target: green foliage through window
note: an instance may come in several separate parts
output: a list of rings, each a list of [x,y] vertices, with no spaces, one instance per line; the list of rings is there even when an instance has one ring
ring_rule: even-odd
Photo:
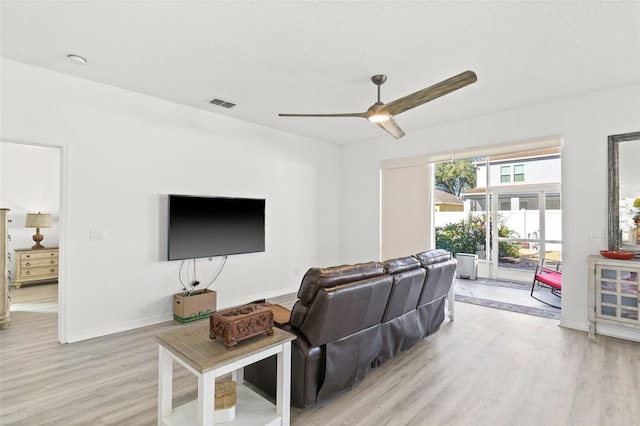
[[[462,160],[458,161],[437,163],[435,167],[435,185],[436,189],[458,196],[463,192],[476,186],[476,167],[470,160]]]
[[[475,253],[478,249],[479,244],[485,246],[486,236],[486,214],[477,214],[469,213],[467,217],[456,223],[449,223],[442,227],[436,227],[436,247],[450,251],[455,255],[457,253]],[[519,257],[519,252],[520,244],[516,242],[500,241],[498,246],[499,250],[499,257]],[[504,219],[500,214],[498,217],[498,237],[505,237],[516,238],[520,236],[514,231],[505,226]]]

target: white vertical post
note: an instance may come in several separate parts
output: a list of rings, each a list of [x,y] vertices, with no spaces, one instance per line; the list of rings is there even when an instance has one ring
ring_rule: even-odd
[[[289,426],[290,422],[290,404],[291,382],[291,342],[289,341],[283,344],[282,351],[277,354],[277,379],[276,410],[281,417],[282,421],[282,426]]]
[[[214,412],[215,376],[215,370],[202,374],[198,374],[198,390],[197,413],[197,426],[213,426]]]
[[[454,298],[456,279],[456,275],[454,272],[454,275],[452,279],[452,283],[450,287],[450,289],[448,293],[447,300],[449,318],[452,322],[454,319],[455,309]]]
[[[159,388],[158,395],[158,425],[164,425],[164,418],[170,415],[172,411],[172,382],[173,364],[171,355],[165,348],[159,345],[159,369],[158,384]]]
[[[232,372],[232,380],[235,381],[237,386],[239,386],[243,384],[244,380],[244,367],[242,367]]]

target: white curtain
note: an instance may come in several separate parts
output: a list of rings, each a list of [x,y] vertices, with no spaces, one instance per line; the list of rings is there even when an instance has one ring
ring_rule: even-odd
[[[432,197],[433,190],[431,165],[427,164],[422,164],[403,167],[385,168],[381,170],[381,260],[411,255],[435,247],[432,225],[433,210]]]

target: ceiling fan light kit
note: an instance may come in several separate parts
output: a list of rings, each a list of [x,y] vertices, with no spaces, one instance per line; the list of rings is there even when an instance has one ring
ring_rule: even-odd
[[[401,113],[459,89],[477,81],[477,75],[472,71],[466,71],[464,72],[431,86],[385,104],[380,99],[380,86],[386,82],[387,77],[381,74],[372,76],[371,80],[377,87],[377,101],[365,113],[316,114],[279,114],[279,116],[288,117],[354,117],[365,118],[369,121],[374,123],[384,130],[396,139],[403,137],[405,133],[392,118]]]
[[[379,100],[375,104],[370,107],[365,114],[365,117],[371,122],[378,123],[382,122],[387,121],[392,117],[386,110],[383,103]]]
[[[381,113],[377,114],[371,115],[367,117],[370,122],[377,123],[383,122],[389,120],[391,117],[389,115],[385,114],[379,114]]]

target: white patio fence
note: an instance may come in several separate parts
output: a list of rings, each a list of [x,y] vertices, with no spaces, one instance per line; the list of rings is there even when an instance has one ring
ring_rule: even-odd
[[[506,227],[515,232],[521,239],[538,239],[540,234],[539,210],[503,210],[498,212],[504,222]],[[546,240],[550,240],[561,241],[562,232],[561,227],[561,210],[547,210],[545,224],[546,236]],[[464,219],[468,216],[468,212],[435,212],[435,227],[442,227],[449,223],[456,223]],[[549,251],[561,251],[561,244],[548,243],[545,248]],[[478,216],[483,215],[483,212],[473,212],[473,214]]]

